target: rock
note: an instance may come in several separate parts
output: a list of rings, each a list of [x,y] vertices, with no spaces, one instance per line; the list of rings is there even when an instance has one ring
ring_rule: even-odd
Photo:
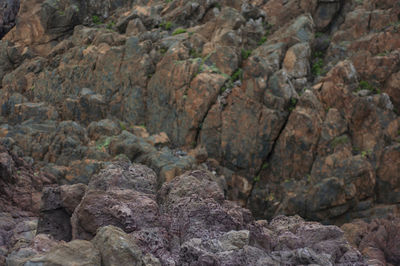
[[[51,235],[54,239],[59,240],[70,241],[72,238],[72,232],[70,220],[72,214],[84,195],[86,188],[86,186],[82,184],[77,184],[70,186],[63,186],[54,188],[50,187],[44,189],[43,191],[42,202],[38,225],[37,232],[39,235],[40,233]]]
[[[101,227],[97,232],[96,235],[91,241],[95,247],[99,250],[101,255],[102,265],[110,266],[113,265],[142,265],[143,258],[142,252],[134,241],[125,233],[117,227],[111,226]]]
[[[70,98],[66,99],[63,106],[63,110],[62,114],[63,116],[63,120],[73,120],[81,122],[85,124],[89,124],[89,122],[102,120],[106,115],[106,103],[103,96],[99,94],[96,94],[90,91],[85,92],[81,94],[79,98]]]
[[[374,219],[370,224],[360,221],[355,221],[351,223],[342,225],[342,228],[345,232],[346,237],[353,246],[359,248],[363,255],[368,258],[368,263],[374,263],[380,265],[396,265],[399,261],[399,254],[397,246],[397,240],[399,236],[398,230],[399,226],[399,220],[391,218],[387,219]]]
[[[15,21],[18,11],[20,4],[20,2],[15,0],[2,0],[0,3],[0,18],[1,16],[0,25],[0,39],[9,31],[10,31],[13,26],[15,25]]]
[[[120,227],[127,233],[137,230],[154,226],[158,224],[158,207],[155,201],[150,195],[139,192],[126,189],[111,190],[105,191],[89,189],[85,194],[81,202],[77,207],[74,212],[71,219],[72,227],[72,235],[73,239],[92,239],[98,228],[108,225],[112,225]]]
[[[92,177],[89,183],[88,188],[92,190],[101,190],[106,191],[116,189],[125,189],[130,190],[137,191],[151,195],[156,193],[157,185],[157,177],[153,170],[143,165],[137,164],[132,164],[125,162],[118,162],[108,166],[104,169],[98,174]]]
[[[20,103],[22,104],[17,104],[13,107],[13,111],[9,118],[10,122],[15,123],[20,123],[29,119],[31,119],[35,122],[38,122],[48,120],[58,120],[58,114],[56,110],[52,107],[48,107],[45,103]]]
[[[399,181],[398,176],[400,164],[399,165],[400,155],[400,144],[394,144],[396,145],[389,146],[384,149],[382,156],[380,160],[379,167],[377,170],[377,182],[378,196],[378,200],[383,203],[398,203],[399,191]]]
[[[99,251],[94,247],[92,243],[87,241],[81,240],[74,240],[68,243],[62,243],[54,247],[47,253],[43,255],[39,255],[29,259],[26,264],[36,265],[34,264],[50,265],[54,264],[67,265],[101,265],[101,257]]]
[[[306,77],[310,72],[309,66],[309,62],[311,55],[311,51],[308,43],[300,43],[293,46],[287,51],[283,62],[283,66],[291,78],[299,78]]]
[[[87,147],[83,146],[88,142],[87,134],[84,128],[75,122],[71,121],[64,121],[59,124],[52,137],[48,152],[45,159],[49,162],[55,162],[59,164],[65,165],[74,160],[78,160],[83,158],[85,153],[86,153]]]

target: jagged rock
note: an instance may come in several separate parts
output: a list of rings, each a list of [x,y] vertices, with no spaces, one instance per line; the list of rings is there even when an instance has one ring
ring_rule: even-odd
[[[215,264],[228,265],[299,264],[316,263],[324,265],[360,262],[359,254],[346,248],[335,228],[318,229],[316,233],[330,235],[332,239],[303,243],[308,236],[292,230],[276,235],[267,222],[255,222],[248,211],[225,200],[224,195],[251,209],[257,217],[270,219],[279,214],[296,214],[325,223],[341,224],[360,217],[365,220],[399,214],[398,147],[400,125],[398,84],[400,36],[398,30],[400,7],[396,0],[348,1],[329,0],[173,1],[87,1],[23,0],[15,21],[16,5],[3,6],[0,1],[0,36],[4,24],[17,23],[0,42],[0,101],[1,109],[0,142],[8,148],[0,151],[0,193],[0,210],[6,212],[1,219],[5,224],[0,230],[0,265],[11,248],[16,260],[20,261],[41,253],[30,246],[43,185],[55,181],[59,184],[86,183],[89,188],[83,193],[83,185],[46,189],[43,206],[38,231],[52,231],[56,239],[70,239],[69,225],[75,238],[92,239],[100,227],[111,225],[121,227],[142,252],[141,264]],[[305,230],[311,225],[295,219],[295,223]],[[204,171],[184,173],[194,169],[213,170],[216,177]],[[2,18],[1,14],[10,7],[12,11]],[[68,198],[60,197],[66,187]],[[30,164],[20,164],[18,156]],[[152,171],[136,163],[148,165]],[[15,211],[15,218],[6,214]]]
[[[120,127],[114,121],[107,119],[103,120],[101,120],[97,122],[95,121],[89,124],[88,129],[87,127],[88,135],[91,139],[97,140],[102,136],[111,136],[118,135],[121,131]]]
[[[101,265],[101,257],[99,252],[94,246],[91,242],[86,241],[82,240],[74,240],[68,243],[62,243],[54,247],[47,253],[43,255],[39,255],[29,259],[26,264],[36,265],[34,264],[51,265],[57,264],[62,265],[77,265],[81,266],[88,265]]]
[[[86,186],[82,184],[75,184],[77,185],[55,187],[57,188],[50,187],[43,189],[42,203],[37,230],[37,234],[42,234],[40,233],[51,235],[54,239],[59,240],[70,241],[72,238],[72,232],[70,218],[72,214],[84,195],[86,188]]]
[[[111,226],[101,227],[97,232],[96,235],[91,241],[93,244],[100,252],[102,260],[102,265],[108,266],[127,265],[142,265],[143,255],[140,249],[134,241],[125,233],[117,227]]]
[[[0,40],[8,31],[12,30],[11,29],[15,24],[16,16],[18,12],[20,1],[18,0],[3,0],[1,1],[0,2]]]
[[[388,219],[376,219],[369,223],[358,220],[348,224],[345,224],[341,227],[344,231],[346,237],[350,243],[361,251],[363,255],[367,257],[367,263],[378,265],[395,265],[399,263],[400,257],[398,246],[399,230],[399,219],[394,219],[393,217]]]
[[[105,191],[89,189],[85,194],[81,202],[77,207],[74,212],[71,219],[72,227],[72,237],[75,239],[90,239],[96,234],[96,230],[102,226],[111,225],[120,227],[126,232],[130,232],[144,228],[155,226],[159,223],[158,218],[158,207],[152,196],[147,194],[127,189],[117,189]]]
[[[129,163],[120,161],[122,162],[115,163],[108,166],[104,169],[98,174],[92,177],[89,183],[88,188],[92,190],[101,190],[106,191],[116,189],[124,189],[133,190],[141,192],[148,194],[155,194],[157,186],[157,177],[153,170],[143,165],[137,164],[132,165]]]

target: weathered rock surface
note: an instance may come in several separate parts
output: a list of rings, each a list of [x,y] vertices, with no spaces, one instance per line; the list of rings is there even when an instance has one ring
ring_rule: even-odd
[[[0,40],[8,31],[12,30],[11,29],[15,24],[16,17],[19,9],[20,0],[3,0],[1,1],[0,2]]]
[[[298,216],[289,217],[278,216],[269,223],[265,220],[255,221],[249,210],[240,207],[232,202],[225,200],[223,191],[217,183],[213,174],[203,170],[190,171],[166,183],[157,191],[155,185],[156,177],[153,171],[142,165],[133,165],[120,161],[112,164],[95,177],[94,183],[90,183],[81,201],[74,211],[72,219],[73,241],[66,243],[62,241],[57,244],[51,244],[51,249],[39,250],[32,244],[24,250],[31,250],[31,255],[16,249],[9,260],[36,263],[68,265],[133,265],[190,265],[194,264],[237,265],[315,264],[324,265],[365,265],[364,260],[360,253],[345,240],[343,231],[335,226],[324,226],[316,222],[307,222]],[[63,205],[76,206],[67,200],[77,189],[76,185],[59,187],[60,194],[48,191],[44,194],[42,206],[54,206],[53,202]],[[48,220],[45,226],[56,226],[57,220]],[[55,200],[47,195],[69,195]],[[60,235],[55,231],[46,231],[55,237]],[[145,184],[141,188],[137,183]]]
[[[293,264],[307,263],[296,259],[306,257],[318,264],[343,263],[332,257],[318,258],[319,250],[309,246],[299,246],[295,252],[266,257],[252,246],[251,216],[248,210],[235,207],[225,201],[225,197],[249,209],[256,218],[271,219],[279,215],[299,215],[305,219],[339,225],[360,218],[366,221],[400,214],[399,144],[400,140],[400,67],[399,3],[395,0],[377,1],[301,0],[147,1],[0,0],[0,142],[6,149],[0,149],[1,185],[0,205],[4,207],[7,240],[16,236],[10,245],[1,244],[0,254],[6,254],[21,236],[21,257],[40,252],[27,247],[35,230],[53,235],[53,242],[93,238],[99,229],[109,225],[118,227],[131,237],[142,252],[134,255],[139,264],[170,264],[198,260],[200,264],[233,264],[232,259],[247,264],[272,264],[280,260]],[[214,173],[197,175],[181,176],[188,170],[205,170]],[[44,184],[53,186],[45,189],[41,208],[38,200]],[[215,247],[216,240],[224,244],[224,248]],[[357,258],[353,253],[341,259]],[[12,231],[19,223],[22,231]],[[38,227],[33,226],[40,212]],[[201,234],[210,235],[210,239],[202,239]],[[15,209],[18,217],[8,215]],[[183,227],[177,217],[186,222]],[[183,243],[187,253],[181,253]]]
[[[358,220],[348,224],[345,224],[341,227],[345,233],[346,237],[352,246],[358,248],[367,259],[369,264],[380,265],[397,265],[400,261],[400,257],[398,240],[399,236],[399,228],[400,224],[398,218],[391,217],[388,219],[378,219],[374,220],[370,223],[368,223]]]

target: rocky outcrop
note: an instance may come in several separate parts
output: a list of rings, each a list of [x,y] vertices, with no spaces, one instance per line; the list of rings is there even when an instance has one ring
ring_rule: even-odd
[[[5,264],[5,258],[12,247],[18,248],[22,248],[30,244],[36,233],[37,222],[43,186],[48,185],[54,182],[51,177],[33,169],[31,165],[26,162],[15,153],[11,151],[4,145],[0,145],[0,264]]]
[[[8,12],[7,22],[0,20],[0,36],[5,24],[17,23],[0,41],[0,142],[12,156],[23,158],[39,173],[46,172],[49,180],[36,183],[31,179],[11,180],[19,166],[6,167],[4,178],[13,184],[9,190],[33,183],[35,199],[28,203],[32,193],[22,193],[21,208],[40,210],[38,232],[52,234],[56,241],[68,241],[73,238],[92,239],[102,227],[112,225],[137,239],[143,253],[131,255],[138,261],[153,260],[152,253],[162,263],[192,260],[195,252],[200,259],[230,263],[220,253],[228,250],[209,248],[210,243],[199,249],[196,232],[223,231],[239,231],[228,238],[246,239],[249,212],[224,202],[224,196],[249,209],[256,218],[271,219],[278,215],[299,215],[305,219],[340,225],[360,217],[367,221],[399,214],[399,144],[400,138],[399,99],[399,21],[400,7],[396,0],[372,1],[313,0],[225,1],[83,1],[23,0],[20,5],[0,5],[0,12]],[[191,204],[169,192],[191,179],[177,178],[189,170],[205,170],[214,173],[197,184],[215,182],[221,189],[204,189],[211,197],[193,189],[201,197]],[[76,185],[45,188],[44,200],[52,202],[39,208],[36,192],[52,180],[59,185]],[[189,223],[208,224],[201,227],[181,226],[175,217],[181,216]],[[226,221],[225,226],[201,219],[213,209],[212,219]],[[188,254],[184,255],[175,250],[187,241]],[[129,163],[147,165],[153,172],[141,169]],[[221,235],[212,235],[209,240],[222,241]],[[5,166],[12,159],[3,156]],[[169,235],[171,230],[182,235]],[[166,241],[155,243],[157,237]],[[18,11],[17,21],[12,17]]]
[[[146,265],[180,265],[193,264],[240,265],[309,264],[330,265],[364,265],[364,261],[360,253],[345,240],[343,231],[335,226],[324,226],[315,222],[307,222],[298,216],[291,217],[279,216],[268,222],[264,220],[255,221],[249,210],[244,209],[232,202],[225,200],[223,191],[216,181],[216,177],[212,173],[202,170],[189,171],[165,184],[157,191],[155,172],[142,165],[134,165],[121,161],[112,164],[92,179],[79,205],[69,200],[74,194],[77,201],[80,197],[76,185],[62,187],[45,193],[43,198],[41,215],[47,213],[50,206],[64,208],[65,212],[74,208],[72,219],[73,241],[66,243],[62,242],[52,245],[51,250],[38,250],[33,244],[28,248],[33,254],[24,258],[21,252],[16,251],[10,259],[24,261],[28,263],[67,263],[74,262],[79,265],[119,265],[123,264]],[[48,220],[39,227],[52,228],[57,224],[56,220]],[[58,231],[48,231],[54,237],[60,236]]]
[[[358,220],[348,224],[345,224],[341,227],[345,233],[346,237],[352,246],[358,248],[367,259],[369,264],[382,265],[397,265],[399,262],[399,250],[398,246],[399,230],[399,218],[389,217],[389,219],[378,219],[374,220],[370,223],[368,223]]]
[[[18,0],[4,0],[0,1],[0,39],[9,31],[10,31],[15,24],[16,17],[19,9],[20,1]]]

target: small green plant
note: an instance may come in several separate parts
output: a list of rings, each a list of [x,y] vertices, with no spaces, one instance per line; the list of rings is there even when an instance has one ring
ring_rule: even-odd
[[[323,59],[321,58],[317,58],[312,66],[311,71],[314,76],[321,76],[323,73],[323,69],[322,71],[323,65]]]
[[[187,30],[182,28],[179,28],[175,30],[172,34],[173,36],[185,33],[187,32]]]
[[[242,49],[241,52],[242,59],[245,60],[249,58],[252,52],[252,50],[248,50]]]
[[[270,194],[266,196],[265,201],[274,201],[275,197],[274,193],[270,193]]]
[[[371,155],[372,153],[372,151],[370,150],[364,151],[366,150],[362,151],[361,152],[361,156],[364,158]]]
[[[234,82],[240,80],[244,79],[243,78],[243,70],[240,68],[238,69],[233,73],[231,77],[231,81]]]
[[[122,130],[122,131],[127,129],[126,124],[123,122],[119,122],[120,129]]]
[[[96,146],[97,149],[101,151],[103,151],[108,148],[111,142],[111,137],[108,137],[103,140],[101,140],[97,141]]]
[[[386,51],[377,54],[377,56],[386,56],[390,54],[391,52],[388,50],[384,50]]]
[[[295,98],[291,98],[289,102],[289,108],[288,108],[291,113],[295,108],[297,104],[298,100]]]
[[[264,163],[262,166],[262,170],[266,170],[269,166],[269,164],[268,163]]]
[[[170,3],[174,0],[165,0],[165,3]]]
[[[112,21],[108,23],[106,27],[107,29],[112,30],[115,26],[115,22]]]
[[[140,124],[142,125],[137,125],[140,127],[144,129],[146,129],[146,128],[145,124]]]
[[[267,40],[267,36],[263,35],[265,36],[262,36],[258,42],[259,47],[260,46],[266,42]]]
[[[359,83],[359,85],[357,89],[357,91],[363,90],[367,90],[373,92],[377,92],[377,91],[374,86],[371,85],[368,81],[362,80]]]
[[[190,48],[189,54],[191,58],[199,58],[201,57],[201,53],[199,53],[196,49],[192,48],[191,50]]]
[[[93,15],[92,18],[92,22],[97,25],[101,24],[101,21],[99,16],[95,15]]]
[[[315,38],[319,38],[323,36],[323,33],[321,32],[316,32],[315,34]]]
[[[347,135],[341,135],[343,136],[339,136],[335,138],[331,141],[331,144],[333,148],[337,147],[338,145],[342,145],[350,142],[349,137],[348,139]]]
[[[321,51],[317,51],[313,53],[313,63],[311,67],[311,71],[313,75],[317,77],[318,76],[324,75],[326,73],[323,69],[323,63],[324,53]]]
[[[260,175],[256,175],[258,176],[254,177],[253,181],[256,183],[260,181]]]
[[[168,21],[164,22],[160,24],[161,28],[163,28],[165,30],[169,30],[171,29],[173,25],[171,21]]]
[[[165,48],[161,48],[160,51],[160,53],[164,55],[167,51],[167,49]]]

